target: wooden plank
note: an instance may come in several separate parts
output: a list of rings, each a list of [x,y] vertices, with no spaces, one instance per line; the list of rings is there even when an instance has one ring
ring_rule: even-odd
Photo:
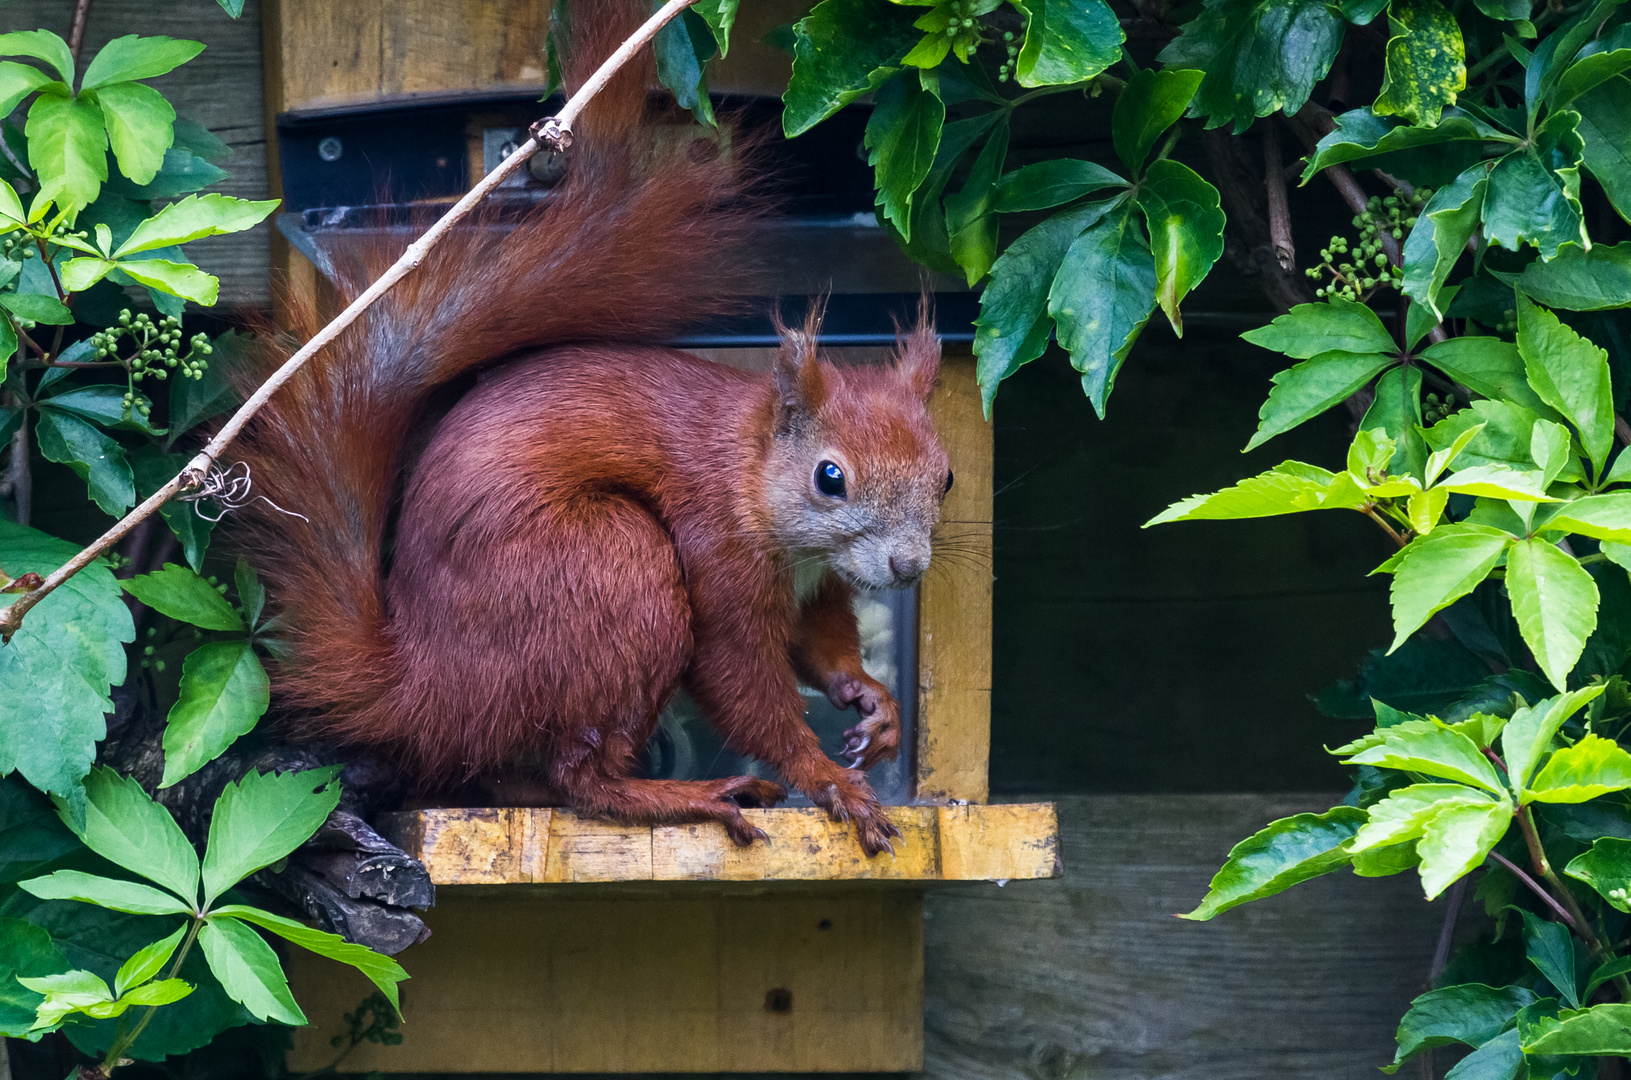
[[[939,436],[950,456],[955,480],[935,536],[935,560],[919,588],[919,699],[916,756],[916,792],[919,800],[986,802],[989,791],[992,565],[992,429],[982,416],[973,355],[948,348],[931,406]]]
[[[847,825],[832,822],[816,807],[744,811],[747,818],[768,832],[769,841],[738,848],[716,824],[637,828],[584,818],[563,809],[429,809],[382,816],[380,832],[426,864],[438,886],[551,884],[575,882],[640,882],[763,881],[768,882],[993,880],[1057,875],[1057,817],[1050,803],[995,806],[892,806],[889,813],[904,834],[894,841],[895,854],[867,858]]]
[[[514,899],[448,894],[426,916],[434,936],[401,957],[413,976],[402,988],[404,1042],[396,1048],[364,1043],[345,1062],[346,1071],[384,1070],[392,1073],[844,1071],[906,1071],[922,1067],[922,897],[917,891],[636,898],[601,895],[578,900],[554,890]],[[345,1030],[341,1020],[372,988],[355,972],[296,949],[288,960],[292,987],[313,1024],[296,1030],[288,1064],[296,1072],[321,1068],[333,1059],[329,1039]]]

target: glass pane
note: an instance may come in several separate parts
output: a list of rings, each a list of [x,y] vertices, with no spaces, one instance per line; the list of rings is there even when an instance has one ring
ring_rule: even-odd
[[[880,763],[869,772],[869,779],[883,803],[899,805],[912,801],[910,757],[915,743],[916,669],[916,589],[859,594],[855,601],[865,671],[888,687],[900,705],[902,751],[896,761]],[[773,768],[730,750],[693,700],[682,690],[666,710],[657,731],[646,747],[643,776],[668,779],[704,779],[747,774],[783,781]],[[822,692],[801,687],[806,705],[806,718],[828,755],[836,758],[844,744],[842,733],[858,721],[855,711],[835,709]],[[796,793],[788,799],[788,805],[811,805],[808,799]]]

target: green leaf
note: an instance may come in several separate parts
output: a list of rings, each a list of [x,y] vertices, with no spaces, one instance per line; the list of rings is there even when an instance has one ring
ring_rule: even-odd
[[[1506,788],[1475,742],[1465,734],[1427,721],[1411,721],[1378,731],[1382,738],[1380,743],[1366,747],[1348,758],[1349,764],[1367,764],[1424,774],[1478,787],[1504,798]]]
[[[1601,985],[1631,971],[1631,958],[1620,958],[1603,964],[1593,972],[1585,990],[1582,995],[1582,1000],[1589,1000]]]
[[[109,142],[122,172],[134,183],[142,185],[153,181],[164,162],[165,154],[173,140],[174,109],[158,91],[140,83],[119,83],[102,88],[96,95],[108,133]]]
[[[44,190],[49,191],[57,204],[65,209],[78,210],[94,201],[107,175],[106,154],[107,140],[101,108],[90,101],[47,93],[39,96],[29,110],[25,131],[27,138],[30,164],[38,174]]]
[[[1414,840],[1420,837],[1429,821],[1439,813],[1452,806],[1477,805],[1491,805],[1493,797],[1481,791],[1459,784],[1414,784],[1391,792],[1385,799],[1368,807],[1369,820],[1358,832],[1349,846],[1349,852],[1354,854]]]
[[[1613,395],[1606,352],[1561,323],[1555,314],[1535,306],[1521,292],[1517,294],[1518,344],[1529,382],[1539,396],[1573,423],[1595,468],[1600,472],[1613,442]]]
[[[1368,108],[1361,108],[1336,116],[1336,127],[1319,141],[1302,174],[1301,183],[1305,184],[1321,170],[1333,164],[1345,163],[1399,151],[1462,142],[1482,143],[1492,141],[1517,145],[1519,140],[1460,110],[1447,108],[1436,127],[1418,126],[1378,116]]]
[[[1614,837],[1600,837],[1593,842],[1591,849],[1575,857],[1564,869],[1565,874],[1585,883],[1595,890],[1613,907],[1622,912],[1631,912],[1631,840]]]
[[[1522,911],[1526,957],[1558,991],[1571,1008],[1578,1008],[1580,1003],[1575,968],[1575,952],[1570,930],[1562,924],[1545,920],[1527,911]]]
[[[1125,39],[1119,20],[1104,0],[1012,0],[1013,5],[1026,19],[1026,33],[1016,61],[1015,78],[1019,85],[1030,88],[1079,82],[1098,75],[1121,58],[1121,46]]]
[[[119,1004],[127,1006],[156,1006],[174,1003],[191,994],[195,987],[180,979],[165,979],[136,987],[120,999]]]
[[[1439,487],[1428,490],[1412,493],[1407,500],[1407,514],[1412,529],[1419,534],[1426,535],[1437,527],[1447,506],[1449,492]]]
[[[0,1036],[21,1037],[33,1025],[42,995],[23,986],[16,981],[17,976],[35,978],[64,972],[69,966],[66,958],[45,929],[20,919],[0,917]]]
[[[201,568],[215,523],[198,515],[194,503],[178,500],[172,500],[160,507],[160,513],[180,542],[187,563],[195,570]],[[190,454],[164,454],[155,446],[139,448],[131,457],[138,497],[146,499],[165,484],[189,462]],[[178,379],[174,382],[189,382],[193,380]]]
[[[1631,492],[1622,492],[1589,496],[1564,504],[1545,524],[1546,530],[1566,530],[1599,539],[1631,544]]]
[[[1314,466],[1288,461],[1267,472],[1211,494],[1193,496],[1176,503],[1146,523],[1144,527],[1180,520],[1208,520],[1264,517],[1322,509],[1357,507],[1367,501],[1364,491],[1345,474],[1334,474]]]
[[[1534,801],[1553,803],[1581,803],[1610,792],[1631,788],[1631,756],[1612,740],[1589,733],[1573,746],[1560,749],[1551,756],[1529,786],[1529,794]]]
[[[1072,364],[1083,374],[1083,389],[1101,419],[1118,372],[1155,305],[1156,271],[1149,247],[1130,204],[1124,204],[1108,211],[1069,246],[1048,294],[1048,313],[1055,319],[1059,344],[1069,352]]]
[[[167,888],[190,903],[196,899],[199,879],[198,856],[168,811],[148,797],[138,782],[107,767],[97,767],[84,780],[87,808],[84,826],[78,826],[58,799],[59,815],[89,849],[119,865]]]
[[[110,40],[97,54],[85,71],[82,89],[98,89],[112,84],[155,77],[166,73],[198,55],[205,48],[204,43],[161,36],[145,37],[128,35]]]
[[[1191,114],[1206,117],[1208,129],[1230,122],[1238,135],[1256,119],[1278,111],[1295,114],[1307,100],[1314,84],[1325,76],[1340,46],[1344,20],[1321,0],[1207,0],[1203,11],[1183,27],[1182,33],[1161,52],[1158,59],[1168,67],[1195,69],[1205,73],[1191,108]]]
[[[980,313],[976,321],[974,351],[978,359],[977,372],[987,415],[1000,382],[1043,353],[1053,326],[1047,308],[1050,288],[1073,241],[1121,199],[1121,195],[1052,216],[1014,240],[996,261],[981,297]]]
[[[70,325],[75,321],[71,310],[54,297],[25,293],[0,293],[0,305],[19,317],[48,325]]]
[[[1609,80],[1575,101],[1572,106],[1581,115],[1577,130],[1583,144],[1582,161],[1601,184],[1610,201],[1624,219],[1631,220],[1631,79],[1621,76]]]
[[[1502,755],[1506,762],[1509,777],[1522,802],[1531,775],[1563,723],[1582,707],[1601,695],[1606,687],[1598,684],[1540,701],[1533,705],[1517,709],[1502,733]]]
[[[122,582],[123,588],[143,603],[169,617],[207,629],[221,631],[244,631],[245,626],[240,614],[212,585],[188,568],[167,563],[160,571],[136,576]]]
[[[53,82],[50,76],[34,67],[9,61],[0,62],[0,115],[9,115],[24,98],[35,91]],[[8,212],[13,221],[25,220],[16,213]]]
[[[68,465],[70,469],[87,482],[90,497],[104,513],[117,517],[134,504],[134,476],[120,445],[85,421],[67,412],[53,409],[47,401],[38,410],[36,433],[40,453],[48,460]]]
[[[171,894],[144,884],[113,879],[72,870],[59,870],[47,876],[19,882],[19,887],[33,895],[47,900],[75,900],[122,912],[157,915],[191,913],[191,907]]]
[[[92,764],[96,742],[105,735],[104,713],[114,711],[108,688],[123,683],[127,672],[124,644],[135,639],[134,625],[118,586],[104,562],[96,561],[68,580],[31,611],[9,644],[0,652],[0,740],[0,775],[16,771],[37,788],[78,801],[83,797],[78,783]],[[30,572],[48,575],[77,553],[78,546],[0,518],[0,565],[14,578]],[[16,594],[0,594],[0,605],[12,602]]]
[[[242,735],[252,730],[270,703],[269,679],[248,638],[200,645],[189,654],[184,663],[178,699],[170,711],[163,740],[164,772],[160,787],[170,787],[214,759]]]
[[[1388,652],[1394,651],[1435,613],[1469,593],[1486,578],[1505,553],[1513,538],[1506,532],[1480,525],[1457,523],[1434,529],[1429,535],[1416,537],[1403,551],[1404,558],[1395,571],[1391,592],[1395,636]]]
[[[927,176],[935,157],[945,118],[945,107],[937,95],[924,88],[917,71],[905,71],[892,78],[879,89],[863,142],[869,151],[868,164],[874,166],[877,198],[884,219],[894,224],[906,240],[911,240],[910,212],[913,194]]]
[[[1135,176],[1142,170],[1149,152],[1162,134],[1182,117],[1203,78],[1203,72],[1196,70],[1157,70],[1145,68],[1135,73],[1119,93],[1112,115],[1112,136],[1117,155]]]
[[[279,774],[249,773],[236,783],[227,785],[218,799],[210,823],[209,840],[202,868],[206,904],[248,875],[288,855],[315,832],[338,802],[341,792],[334,780],[339,771],[337,767]]]
[[[1550,419],[1557,415],[1535,393],[1528,383],[1524,361],[1516,346],[1492,337],[1455,337],[1431,346],[1421,354],[1422,358],[1456,381],[1477,393],[1500,402],[1511,402]],[[1527,433],[1535,418],[1532,414],[1523,418],[1522,430]],[[1474,410],[1487,406],[1487,402],[1472,402]],[[1528,460],[1526,440],[1524,457],[1505,460]]]
[[[1431,127],[1439,122],[1442,109],[1455,103],[1457,93],[1466,87],[1465,48],[1456,18],[1436,0],[1393,0],[1389,8],[1392,35],[1387,44],[1384,83],[1371,109],[1376,115],[1401,117],[1411,123]]]
[[[1518,287],[1525,294],[1542,305],[1576,311],[1603,310],[1631,305],[1631,242],[1614,245],[1597,244],[1587,251],[1572,243],[1563,245],[1551,261],[1537,260],[1529,265],[1518,278]]]
[[[35,30],[0,34],[0,55],[24,55],[41,60],[52,66],[59,77],[65,83],[72,84],[74,80],[75,66],[72,52],[65,41],[57,35],[47,30]]]
[[[1330,301],[1298,305],[1266,326],[1241,334],[1243,339],[1259,346],[1300,359],[1306,359],[1332,351],[1359,353],[1396,353],[1397,345],[1372,309],[1335,296]]]
[[[1566,689],[1567,679],[1597,622],[1598,589],[1588,573],[1575,559],[1540,539],[1514,542],[1509,552],[1506,582],[1519,628],[1542,670],[1559,690]]]
[[[996,255],[998,219],[993,207],[1009,141],[1009,120],[1005,114],[996,125],[970,171],[962,191],[944,201],[951,253],[965,273],[967,283],[972,287],[988,274]]]
[[[109,273],[118,267],[116,263],[100,258],[75,258],[59,266],[59,274],[63,287],[69,292],[82,292],[101,280]]]
[[[1418,213],[1416,226],[1411,229],[1404,242],[1402,262],[1403,274],[1402,291],[1442,321],[1449,301],[1443,294],[1445,282],[1479,224],[1487,181],[1487,169],[1481,164],[1462,173],[1455,181],[1434,193]]]
[[[687,9],[659,29],[653,44],[658,80],[674,94],[677,104],[691,111],[699,122],[711,127],[716,126],[706,80],[706,65],[715,53],[716,45],[712,30],[694,10]]]
[[[1186,166],[1167,158],[1151,163],[1138,189],[1137,202],[1148,227],[1156,275],[1156,299],[1178,335],[1182,336],[1182,320],[1178,305],[1189,291],[1205,277],[1223,251],[1225,218],[1217,189]]]
[[[1373,400],[1360,422],[1360,429],[1385,431],[1394,451],[1378,470],[1399,477],[1408,477],[1416,488],[1415,478],[1421,474],[1428,455],[1426,445],[1420,433],[1422,421],[1421,391],[1422,377],[1420,370],[1412,366],[1398,365],[1386,371],[1376,383]],[[1369,475],[1356,471],[1356,475]]]
[[[294,1025],[305,1025],[307,1019],[289,992],[286,978],[273,950],[254,930],[233,918],[213,915],[199,932],[198,940],[211,969],[229,996],[242,1004],[259,1019]]]
[[[1281,892],[1291,886],[1338,869],[1350,860],[1344,848],[1366,820],[1366,812],[1354,807],[1338,806],[1322,814],[1305,813],[1278,820],[1233,847],[1226,862],[1212,879],[1208,893],[1196,909],[1179,917],[1202,922],[1241,904]]]
[[[213,193],[202,195],[191,195],[166,206],[156,214],[140,223],[114,253],[115,258],[122,260],[133,254],[181,244],[206,237],[243,231],[261,223],[279,204],[278,200],[252,201]],[[129,273],[128,263],[121,266]]]
[[[138,283],[167,294],[182,297],[204,306],[212,306],[218,298],[218,279],[193,265],[156,258],[118,262],[117,268]]]
[[[1420,874],[1425,896],[1429,900],[1436,898],[1451,884],[1482,864],[1495,844],[1506,834],[1514,812],[1511,804],[1503,801],[1489,805],[1452,806],[1433,817],[1428,823],[1416,848],[1421,859]]]
[[[896,64],[924,35],[913,26],[914,16],[896,5],[879,0],[823,0],[794,26],[795,40],[791,79],[784,94],[783,131],[788,139],[803,133],[864,93],[873,91],[892,73]]]
[[[1489,242],[1517,252],[1525,242],[1538,248],[1543,258],[1551,259],[1566,242],[1589,246],[1580,207],[1578,167],[1584,145],[1576,129],[1580,116],[1576,112],[1552,113],[1537,134],[1534,147],[1510,153],[1497,161],[1490,171],[1483,211],[1484,232]]]
[[[1395,1072],[1401,1063],[1421,1051],[1456,1043],[1476,1048],[1487,1044],[1510,1026],[1518,1010],[1534,1002],[1537,995],[1522,986],[1495,987],[1473,983],[1445,987],[1417,996],[1400,1022],[1396,1037],[1398,1047],[1394,1061],[1384,1072]]]
[[[403,968],[389,957],[363,946],[347,942],[338,935],[324,932],[260,909],[243,905],[225,905],[215,912],[220,915],[232,916],[270,931],[297,945],[328,958],[353,966],[369,978],[399,1012],[398,984],[409,977]]]
[[[1430,485],[1437,481],[1444,471],[1457,460],[1470,444],[1486,427],[1486,423],[1473,423],[1454,435],[1447,445],[1435,447],[1434,451],[1430,454],[1424,470],[1424,480]],[[1428,435],[1432,434],[1434,429],[1429,429]]]
[[[169,936],[142,948],[121,966],[115,978],[114,995],[121,998],[128,989],[140,986],[157,976],[168,962],[186,933],[188,926],[184,924]]]
[[[123,403],[124,387],[116,383],[77,387],[51,396],[44,401],[52,410],[70,413],[105,427],[136,431],[155,436],[164,434],[166,429],[153,427],[149,421],[132,409],[128,418]]]
[[[1631,1005],[1615,1003],[1596,1006],[1574,1013],[1523,1043],[1523,1050],[1526,1055],[1566,1055],[1623,1056],[1631,1053]]]
[[[1538,470],[1519,470],[1500,464],[1474,466],[1459,470],[1440,482],[1439,487],[1447,491],[1506,500],[1534,502],[1557,501],[1545,493],[1543,473]]]
[[[1270,393],[1259,413],[1259,427],[1242,452],[1250,451],[1275,436],[1293,428],[1347,399],[1393,362],[1393,358],[1385,355],[1334,351],[1317,355],[1275,375]]]
[[[1575,100],[1610,79],[1631,69],[1631,31],[1623,24],[1581,50],[1573,62],[1564,66],[1550,101],[1550,107],[1554,110],[1570,107]]]
[[[699,15],[712,34],[721,57],[728,54],[730,32],[739,7],[739,0],[702,0],[691,9]]]
[[[1126,187],[1127,181],[1104,167],[1091,162],[1065,158],[1059,158],[1028,165],[1003,177],[998,186],[993,211],[1001,213],[1048,209],[1071,202],[1095,191],[1111,186]]]

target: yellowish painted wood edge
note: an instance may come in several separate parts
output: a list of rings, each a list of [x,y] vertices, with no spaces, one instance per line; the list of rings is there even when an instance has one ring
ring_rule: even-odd
[[[901,830],[893,856],[865,857],[848,826],[832,822],[816,808],[747,809],[743,814],[766,832],[769,840],[739,849],[715,823],[639,828],[583,818],[567,810],[514,808],[425,810],[385,815],[381,832],[428,866],[433,882],[442,886],[647,881],[809,881],[868,880],[922,881],[1009,880],[1056,877],[1060,872],[1057,813],[1052,803],[890,807],[890,815]]]

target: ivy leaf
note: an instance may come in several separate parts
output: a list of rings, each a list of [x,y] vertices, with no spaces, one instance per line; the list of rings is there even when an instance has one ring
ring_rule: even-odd
[[[1428,535],[1415,538],[1402,552],[1403,560],[1396,568],[1391,588],[1395,635],[1388,652],[1394,652],[1436,612],[1471,592],[1495,567],[1514,538],[1501,530],[1469,523],[1458,523],[1437,528]]]
[[[1125,204],[1108,211],[1069,246],[1048,296],[1048,313],[1055,319],[1059,344],[1069,352],[1072,364],[1083,374],[1083,389],[1101,419],[1116,376],[1155,305],[1157,275],[1149,245],[1139,227],[1131,205]]]
[[[1279,820],[1233,847],[1226,862],[1212,879],[1208,893],[1196,909],[1179,917],[1202,922],[1241,904],[1278,893],[1291,886],[1338,869],[1350,861],[1345,846],[1363,824],[1367,813],[1354,807],[1338,806],[1323,814],[1304,813]]]
[[[115,978],[114,993],[116,997],[123,996],[127,990],[142,985],[155,977],[169,960],[185,935],[188,927],[184,925],[169,936],[144,947],[130,957],[120,968]]]
[[[1582,161],[1601,184],[1610,201],[1624,219],[1631,220],[1631,79],[1620,76],[1607,81],[1571,103],[1581,118],[1576,129],[1582,141]]]
[[[242,618],[229,602],[209,583],[190,569],[167,562],[161,570],[148,574],[135,576],[122,582],[124,588],[144,604],[171,618],[210,630],[243,632],[245,628]]]
[[[241,736],[252,730],[270,703],[269,679],[248,638],[203,644],[190,652],[184,662],[178,700],[169,712],[163,740],[164,770],[160,788],[170,787],[214,759]]]
[[[1422,374],[1417,367],[1398,365],[1386,371],[1376,383],[1373,400],[1360,422],[1361,430],[1385,430],[1392,444],[1393,452],[1380,468],[1389,474],[1414,478],[1422,473],[1427,457],[1426,445],[1419,432],[1422,423],[1421,398]]]
[[[1183,164],[1165,158],[1152,163],[1138,189],[1137,202],[1148,227],[1156,277],[1155,297],[1180,338],[1183,330],[1179,303],[1195,285],[1204,279],[1223,251],[1225,218],[1217,189]]]
[[[22,318],[49,325],[71,325],[74,321],[73,311],[54,297],[27,293],[0,293],[0,306]]]
[[[202,871],[206,905],[243,878],[289,854],[315,832],[338,803],[341,789],[333,782],[340,769],[336,767],[278,774],[249,773],[236,783],[227,785],[215,804]]]
[[[1608,836],[1596,839],[1589,850],[1575,857],[1563,870],[1567,875],[1585,883],[1595,890],[1613,907],[1622,912],[1631,912],[1631,840]]]
[[[202,306],[212,306],[218,298],[218,279],[193,265],[164,259],[121,260],[116,265],[118,269],[140,284],[163,293],[194,301]]]
[[[1529,795],[1535,801],[1550,803],[1581,803],[1611,792],[1631,788],[1631,756],[1613,741],[1594,734],[1588,734],[1575,744],[1556,751],[1546,762],[1529,786]]]
[[[1513,542],[1508,557],[1506,583],[1521,635],[1550,681],[1561,690],[1566,689],[1567,679],[1597,623],[1598,590],[1589,573],[1575,559],[1540,539]]]
[[[1346,474],[1337,474],[1298,462],[1288,461],[1267,472],[1211,494],[1193,496],[1176,503],[1146,523],[1145,528],[1171,521],[1233,519],[1273,516],[1322,509],[1356,507],[1368,500],[1365,492]]]
[[[1454,380],[1496,403],[1512,403],[1534,412],[1522,420],[1522,431],[1528,432],[1536,414],[1549,418],[1557,416],[1536,394],[1528,382],[1525,363],[1516,345],[1491,337],[1464,337],[1451,338],[1431,346],[1421,354],[1422,358]],[[1474,410],[1492,403],[1478,401],[1471,403]],[[1528,460],[1526,440],[1523,456],[1506,460]]]
[[[165,153],[173,141],[174,109],[158,91],[139,83],[116,83],[97,91],[96,97],[107,130],[109,142],[122,172],[133,182],[139,185],[151,182],[164,162]]]
[[[1387,44],[1384,83],[1371,109],[1377,115],[1401,117],[1413,124],[1431,127],[1439,122],[1442,109],[1455,103],[1457,93],[1466,87],[1465,48],[1456,18],[1436,0],[1393,0],[1388,9],[1392,34]]]
[[[59,815],[89,849],[120,866],[165,887],[190,904],[196,902],[200,873],[198,856],[167,809],[151,800],[138,782],[104,766],[93,769],[84,781],[87,806],[84,824],[78,826],[59,799]]]
[[[990,278],[982,294],[973,350],[978,358],[977,375],[988,417],[1000,382],[1043,353],[1053,326],[1048,313],[1049,290],[1073,241],[1123,198],[1119,196],[1053,215],[1012,242],[993,265]]]
[[[1403,272],[1402,291],[1442,321],[1449,300],[1443,296],[1445,282],[1479,224],[1487,179],[1487,169],[1481,164],[1462,173],[1450,184],[1436,192],[1419,211],[1416,226],[1411,229],[1404,242],[1402,264]]]
[[[1563,112],[1550,114],[1539,130],[1533,147],[1507,154],[1491,167],[1483,212],[1485,234],[1490,242],[1517,252],[1525,242],[1539,249],[1543,258],[1553,258],[1562,245],[1571,242],[1589,246],[1580,207],[1578,167],[1584,146],[1577,130],[1579,113]]]
[[[1613,441],[1613,395],[1606,352],[1561,323],[1556,315],[1536,306],[1522,293],[1516,294],[1518,324],[1517,343],[1531,387],[1547,403],[1573,423],[1596,470],[1600,473]]]
[[[1605,685],[1598,684],[1540,701],[1534,705],[1518,708],[1501,733],[1502,755],[1507,764],[1509,778],[1521,801],[1525,801],[1529,778],[1563,723],[1582,707],[1603,693]]]
[[[1193,98],[1204,74],[1197,70],[1157,70],[1145,68],[1135,73],[1118,95],[1112,115],[1112,137],[1117,155],[1134,176],[1142,170],[1149,152],[1164,132],[1180,119]]]
[[[206,47],[201,42],[171,38],[166,36],[141,37],[136,35],[127,35],[110,40],[97,54],[85,71],[82,87],[88,90],[106,87],[112,84],[155,77],[166,73],[197,56]]]
[[[1525,1055],[1572,1055],[1617,1056],[1631,1055],[1631,1005],[1615,1003],[1594,1006],[1544,1026],[1521,1044]]]
[[[1408,721],[1379,731],[1381,742],[1365,747],[1348,758],[1349,764],[1366,764],[1418,773],[1473,786],[1504,798],[1506,788],[1475,742],[1465,734],[1427,721]]]
[[[1570,930],[1564,924],[1544,920],[1527,911],[1522,911],[1524,926],[1524,939],[1527,958],[1558,991],[1571,1008],[1578,1008],[1580,1004],[1575,969],[1575,952]]]
[[[998,218],[993,208],[1009,141],[1009,120],[1005,114],[994,127],[985,146],[976,160],[961,191],[945,200],[949,246],[953,257],[964,271],[968,285],[972,287],[988,274],[996,255]]]
[[[271,931],[288,941],[325,957],[353,966],[369,978],[399,1012],[398,984],[409,977],[405,970],[391,958],[364,946],[348,942],[338,935],[310,928],[298,922],[257,908],[244,905],[225,905],[215,910],[217,915],[230,916]]]
[[[30,164],[39,176],[44,190],[50,192],[56,203],[65,209],[78,210],[93,202],[107,178],[106,154],[107,138],[102,111],[96,104],[85,99],[43,92],[29,109],[25,130]]]
[[[0,111],[0,115],[9,115],[25,97],[44,86],[53,82],[50,76],[34,67],[10,61],[2,61],[0,65]],[[22,220],[16,213],[8,213],[13,220]]]
[[[1095,191],[1111,186],[1126,187],[1128,182],[1113,172],[1095,163],[1073,159],[1061,158],[1031,164],[1004,176],[998,185],[993,211],[1003,213],[1048,209],[1071,202]]]
[[[210,917],[198,935],[198,941],[211,969],[229,996],[242,1004],[259,1019],[294,1025],[305,1025],[307,1019],[289,992],[287,981],[274,951],[255,931],[236,919],[217,915]]]
[[[1631,241],[1615,245],[1596,244],[1588,251],[1572,243],[1563,245],[1554,258],[1548,261],[1537,260],[1524,269],[1517,283],[1522,292],[1544,306],[1575,311],[1594,311],[1631,306]]]
[[[1631,545],[1631,492],[1622,491],[1603,495],[1587,496],[1565,504],[1544,524],[1547,530],[1565,530],[1599,539]]]
[[[64,290],[71,292],[82,292],[100,281],[116,268],[117,264],[109,260],[91,257],[92,258],[74,258],[59,267],[59,273]]]
[[[59,870],[49,875],[19,882],[19,887],[32,895],[48,900],[71,900],[89,903],[115,911],[147,915],[191,914],[192,908],[174,895],[148,885],[104,877],[72,870]]]
[[[1327,73],[1340,45],[1344,20],[1321,0],[1206,0],[1203,11],[1183,27],[1182,33],[1161,52],[1158,59],[1168,67],[1195,69],[1205,73],[1191,108],[1191,114],[1206,117],[1208,129],[1232,122],[1236,135],[1245,131],[1255,119],[1280,110],[1293,115],[1307,100],[1312,87]]]
[[[1436,126],[1422,127],[1378,116],[1367,107],[1337,115],[1335,128],[1321,139],[1308,159],[1300,182],[1305,186],[1316,173],[1332,164],[1345,163],[1396,151],[1441,145],[1453,142],[1501,142],[1519,146],[1520,140],[1461,110],[1447,108]]]
[[[1475,466],[1459,470],[1443,480],[1438,486],[1447,491],[1504,500],[1532,502],[1552,502],[1559,501],[1546,494],[1543,473],[1539,470],[1517,469],[1501,464]]]
[[[54,411],[69,413],[107,428],[137,431],[154,436],[165,434],[165,429],[153,427],[149,421],[133,410],[127,419],[123,403],[124,388],[116,383],[77,387],[44,399]]]
[[[1118,18],[1104,0],[1012,0],[1014,7],[1027,19],[1025,37],[1016,61],[1015,77],[1019,85],[1030,88],[1079,82],[1094,77],[1119,60],[1125,36]]]
[[[1520,986],[1494,987],[1473,983],[1445,987],[1417,996],[1400,1022],[1396,1037],[1398,1047],[1394,1062],[1382,1071],[1392,1073],[1406,1060],[1421,1051],[1456,1043],[1476,1048],[1488,1044],[1509,1027],[1518,1010],[1536,1001],[1534,992]]]
[[[1303,360],[1332,351],[1356,353],[1395,353],[1397,347],[1391,335],[1368,306],[1336,297],[1326,302],[1296,305],[1289,313],[1279,316],[1268,325],[1242,334],[1243,339],[1264,348]]]
[[[1275,436],[1293,428],[1347,399],[1394,361],[1392,357],[1378,354],[1333,351],[1319,354],[1273,376],[1273,387],[1259,413],[1259,426],[1242,452],[1250,451]]]
[[[52,66],[63,83],[72,84],[74,80],[75,66],[72,52],[65,41],[57,35],[47,30],[34,30],[0,34],[0,55],[22,55],[41,60]]]
[[[123,260],[134,254],[182,244],[210,236],[240,232],[259,224],[280,204],[278,200],[250,201],[213,193],[202,195],[190,195],[166,206],[156,214],[142,221],[113,253],[113,258]]]
[[[874,166],[878,204],[885,219],[894,225],[906,241],[911,239],[910,213],[913,194],[922,183],[933,164],[945,117],[945,107],[937,95],[924,88],[917,71],[902,71],[878,89],[875,106],[866,128],[864,142],[869,151],[868,164]]]
[[[1433,817],[1426,826],[1417,847],[1421,862],[1419,869],[1425,897],[1433,900],[1454,882],[1482,864],[1495,845],[1506,833],[1514,812],[1512,805],[1504,800],[1488,805],[1451,806]]]
[[[1369,819],[1355,836],[1348,849],[1353,854],[1412,841],[1420,837],[1427,824],[1437,814],[1453,805],[1490,805],[1493,796],[1461,784],[1414,784],[1391,792],[1385,799],[1368,807]]]
[[[49,460],[67,465],[87,483],[90,496],[104,513],[117,517],[134,504],[134,478],[130,467],[119,444],[77,416],[51,408],[48,400],[39,407],[36,429],[39,451]]]
[[[803,133],[864,93],[877,89],[892,73],[902,57],[921,39],[923,33],[913,26],[914,16],[896,5],[880,0],[823,0],[794,26],[795,40],[791,79],[784,94],[783,131],[788,139]]]

